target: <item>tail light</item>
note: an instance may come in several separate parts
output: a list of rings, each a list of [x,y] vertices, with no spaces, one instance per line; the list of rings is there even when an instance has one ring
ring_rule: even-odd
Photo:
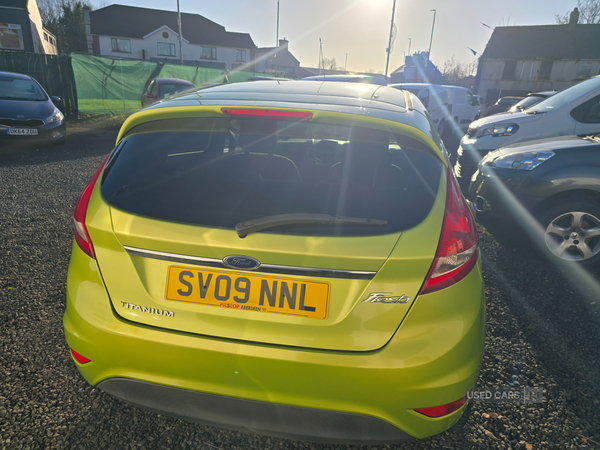
[[[108,156],[97,170],[88,184],[83,191],[76,205],[73,216],[75,229],[75,240],[82,251],[92,258],[96,259],[92,242],[85,223],[86,216],[89,203],[93,189],[104,166],[108,158]]]
[[[433,263],[429,273],[419,294],[435,292],[450,286],[464,278],[476,264],[479,252],[476,226],[470,210],[462,195],[450,168],[447,168],[447,193],[444,219],[441,236]]]
[[[444,416],[456,411],[462,407],[466,402],[467,396],[466,396],[458,400],[447,404],[433,407],[414,409],[418,412],[429,417],[436,418]]]
[[[448,114],[451,115],[452,113],[452,104],[448,104]]]

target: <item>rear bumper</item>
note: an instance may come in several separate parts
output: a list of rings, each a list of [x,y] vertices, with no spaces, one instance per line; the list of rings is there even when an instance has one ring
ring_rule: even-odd
[[[243,431],[260,431],[273,436],[290,439],[301,440],[309,439],[324,443],[338,443],[349,442],[383,444],[409,441],[415,439],[387,422],[371,417],[354,414],[269,403],[197,392],[123,378],[112,378],[99,383],[97,387],[118,398],[145,409],[191,421]]]
[[[164,330],[125,321],[114,313],[96,264],[74,246],[67,286],[67,307],[64,318],[65,335],[69,346],[93,362],[76,365],[88,382],[124,400],[159,412],[214,425],[303,440],[335,443],[380,444],[427,437],[447,430],[460,418],[464,408],[441,418],[433,419],[418,413],[413,409],[446,404],[461,398],[475,384],[485,339],[485,303],[480,263],[465,279],[448,289],[419,297],[392,340],[380,350],[369,352],[321,351],[229,340]]]

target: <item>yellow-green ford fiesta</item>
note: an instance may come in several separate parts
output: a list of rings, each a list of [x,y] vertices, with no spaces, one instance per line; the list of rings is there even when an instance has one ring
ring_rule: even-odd
[[[309,441],[364,444],[394,443],[434,435],[451,427],[464,412],[466,392],[474,386],[484,346],[485,304],[477,237],[473,219],[448,166],[446,152],[427,113],[412,94],[376,85],[307,81],[260,81],[219,86],[188,92],[132,115],[122,127],[116,146],[83,193],[74,212],[75,238],[68,276],[64,330],[77,367],[89,383],[120,399],[161,413],[223,427]]]

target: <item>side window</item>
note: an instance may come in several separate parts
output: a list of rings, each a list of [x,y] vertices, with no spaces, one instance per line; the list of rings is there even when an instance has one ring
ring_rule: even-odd
[[[419,94],[419,98],[425,108],[429,107],[428,106],[430,93],[429,95],[429,89],[425,89],[424,91]]]
[[[463,105],[466,104],[466,91],[460,89],[455,91],[454,99],[454,103],[459,105]]]
[[[585,102],[581,105],[575,108],[571,113],[572,117],[579,122],[584,123],[600,123],[600,95],[599,95]]]
[[[467,100],[469,104],[469,105],[474,106],[476,105],[476,102],[471,92],[467,92]]]
[[[156,97],[157,93],[157,83],[154,81],[153,81],[150,88],[149,89],[149,94],[150,94]]]

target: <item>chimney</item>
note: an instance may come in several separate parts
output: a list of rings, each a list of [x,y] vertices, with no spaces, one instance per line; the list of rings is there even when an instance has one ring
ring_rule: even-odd
[[[284,49],[288,49],[288,47],[289,41],[284,38],[279,40],[279,47]]]
[[[569,21],[569,25],[577,25],[580,14],[577,7],[576,6],[572,12],[571,12]]]

